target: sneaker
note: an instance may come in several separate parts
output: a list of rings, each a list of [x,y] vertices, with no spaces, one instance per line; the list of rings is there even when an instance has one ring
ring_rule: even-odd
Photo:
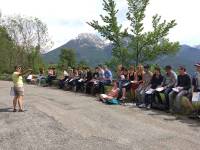
[[[145,108],[147,106],[145,104],[141,104],[137,107],[141,108]]]
[[[147,108],[145,109],[151,109],[151,105],[149,104],[144,106]]]

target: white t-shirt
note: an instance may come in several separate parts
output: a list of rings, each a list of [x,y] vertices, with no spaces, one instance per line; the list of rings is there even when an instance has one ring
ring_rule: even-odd
[[[34,75],[28,75],[27,79],[30,80],[32,80],[33,76]]]

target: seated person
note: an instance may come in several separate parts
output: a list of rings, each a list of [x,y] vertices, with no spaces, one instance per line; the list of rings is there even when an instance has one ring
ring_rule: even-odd
[[[197,71],[193,77],[193,81],[191,82],[193,82],[194,92],[200,92],[200,62],[196,64],[195,63],[196,71]]]
[[[151,85],[149,90],[145,93],[145,105],[143,105],[147,108],[150,108],[153,101],[154,102],[155,100],[155,95],[154,97],[155,91],[155,89],[160,86],[163,81],[163,77],[161,73],[161,71],[159,67],[155,67],[155,72],[151,80],[150,85]]]
[[[68,79],[69,75],[67,71],[65,69],[63,72],[63,76],[62,77],[59,81],[59,88],[62,89],[63,89],[65,85],[65,81]]]
[[[130,86],[131,93],[134,97],[135,95],[135,90],[137,87],[136,88],[136,84],[135,80],[136,82],[135,77],[135,69],[133,65],[131,65],[129,69],[128,78],[131,83],[131,88]]]
[[[145,65],[144,68],[144,72],[143,77],[141,82],[140,80],[140,84],[139,86],[136,90],[136,97],[137,101],[136,105],[139,106],[139,105],[144,103],[145,92],[148,91],[151,85],[150,86],[151,79],[153,75],[151,71],[150,70],[149,71],[150,67],[149,65]]]
[[[102,100],[104,102],[111,100],[115,98],[118,98],[119,90],[118,85],[116,80],[113,80],[113,86],[111,90],[111,91],[106,94],[100,94],[100,100]]]
[[[33,80],[33,75],[31,74],[30,73],[26,79],[26,81],[28,84],[32,84],[32,83],[34,79]]]
[[[57,75],[56,74],[56,69],[52,67],[48,69],[48,74],[47,81],[46,81],[49,86],[53,85],[52,84],[52,81],[56,79]]]
[[[46,84],[46,79],[45,75],[44,71],[45,73],[44,68],[40,68],[39,70],[39,74],[37,78],[37,82],[40,87],[42,80],[44,80]]]
[[[127,69],[123,67],[122,70],[121,74],[121,78],[119,82],[121,82],[120,85],[121,83],[121,87],[119,87],[121,92],[122,92],[122,97],[119,99],[122,101],[126,99],[126,93],[129,89],[130,91],[131,85],[131,81],[130,83],[129,76],[128,69]]]
[[[166,104],[165,107],[167,111],[169,108],[169,94],[172,90],[172,87],[173,89],[177,81],[177,76],[175,72],[173,71],[171,66],[166,66],[165,69],[166,73],[165,73],[163,81],[161,85],[162,88],[160,88],[160,91],[156,91],[156,94],[155,92],[157,99],[158,97],[158,101],[162,104],[162,100],[160,94],[160,93],[164,93],[165,97]]]
[[[68,85],[72,88],[74,88],[80,77],[79,78],[79,73],[77,69],[74,69],[73,71],[73,75],[69,81],[68,80]]]
[[[190,91],[192,83],[191,85],[191,79],[189,75],[187,74],[186,69],[184,66],[180,66],[179,69],[179,76],[178,74],[177,84],[175,88],[174,87],[171,93],[170,91],[169,98],[170,108],[170,112],[176,111],[180,111],[181,107],[181,101],[182,97],[188,95]]]
[[[91,94],[91,91],[94,86],[94,85],[98,85],[99,79],[99,68],[97,67],[96,66],[95,71],[92,76],[92,79],[87,83],[86,88],[86,92],[87,94]]]
[[[105,93],[105,89],[104,86],[106,86],[111,85],[112,79],[112,72],[107,68],[109,67],[105,66],[103,68],[104,75],[102,79],[100,79],[99,86],[100,90],[99,88],[100,92],[101,93]],[[98,73],[101,74],[101,71]]]

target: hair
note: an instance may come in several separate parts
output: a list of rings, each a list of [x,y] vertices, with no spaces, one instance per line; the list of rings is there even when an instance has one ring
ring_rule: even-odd
[[[19,68],[22,68],[21,65],[17,65],[13,68],[16,70]]]
[[[186,67],[184,66],[179,66],[179,69],[186,71]]]
[[[158,66],[154,68],[156,69],[154,70],[159,71],[160,74],[161,72],[160,66],[159,68]]]
[[[165,65],[165,70],[171,70],[173,68],[169,65],[167,65],[166,67]]]

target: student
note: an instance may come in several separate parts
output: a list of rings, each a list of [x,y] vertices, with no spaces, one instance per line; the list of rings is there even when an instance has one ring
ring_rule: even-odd
[[[169,94],[172,90],[172,87],[173,89],[177,81],[177,77],[176,73],[172,70],[172,67],[168,65],[168,66],[165,67],[165,72],[167,73],[165,73],[163,81],[161,85],[162,88],[159,89],[161,89],[160,91],[156,91],[156,97],[157,97],[159,102],[161,103],[159,104],[162,104],[162,100],[160,94],[160,93],[164,93],[165,97],[166,104],[165,105],[166,110],[169,110]]]
[[[30,72],[31,71],[33,70],[29,69],[24,72],[22,72],[22,70],[21,66],[17,66],[15,67],[15,71],[12,75],[12,78],[14,86],[13,88],[14,92],[13,107],[13,112],[14,112],[18,111],[16,109],[17,102],[19,106],[19,112],[24,112],[23,107],[23,103],[24,91],[23,76],[24,75]]]
[[[113,80],[113,86],[111,90],[111,91],[106,94],[100,94],[100,100],[103,100],[101,101],[106,102],[113,99],[118,97],[119,91],[118,85],[116,80]]]
[[[161,73],[161,71],[159,67],[155,67],[155,72],[153,76],[152,77],[150,84],[151,85],[150,87],[150,91],[151,89],[150,93],[146,92],[145,95],[145,106],[146,108],[150,108],[152,105],[152,104],[155,100],[155,89],[160,86],[163,81],[163,77]]]
[[[130,86],[131,84],[129,80],[129,76],[128,69],[127,69],[123,67],[122,66],[121,77],[121,78],[119,82],[120,82],[120,86],[119,87],[122,94],[121,98],[119,99],[122,101],[126,99],[126,93],[129,88],[130,90]]]
[[[51,86],[52,85],[52,81],[56,79],[57,75],[56,74],[56,69],[53,67],[52,67],[48,69],[48,74],[47,81],[46,81],[49,86]]]
[[[180,66],[179,69],[179,73],[177,81],[177,84],[175,88],[174,87],[172,92],[170,92],[169,97],[170,108],[170,112],[176,111],[180,111],[181,107],[181,101],[182,97],[187,95],[187,93],[188,95],[191,88],[191,84],[192,85],[190,76],[187,74],[186,69],[184,66]]]
[[[103,86],[106,86],[111,85],[112,81],[112,73],[108,68],[106,65],[104,67],[103,65],[104,74],[104,78],[102,80],[101,79],[99,83],[100,93],[103,94],[105,93],[105,87]]]
[[[68,79],[69,75],[67,71],[65,69],[63,72],[63,76],[62,77],[59,81],[59,88],[62,89],[63,89],[65,85],[65,81]]]
[[[196,72],[193,77],[193,81],[192,81],[194,89],[194,92],[200,92],[200,62],[196,64],[195,63],[196,71]]]
[[[92,90],[93,88],[94,90],[94,86],[97,86],[99,82],[99,75],[100,77],[99,72],[99,67],[97,67],[96,66],[95,71],[92,76],[94,76],[91,78],[93,79],[89,81],[86,86],[86,92],[87,94],[91,94]]]
[[[151,71],[150,70],[149,71],[150,67],[149,65],[145,65],[144,68],[144,74],[142,75],[143,77],[142,76],[142,81],[139,81],[140,85],[139,86],[136,90],[136,95],[137,101],[136,105],[138,106],[143,103],[144,103],[145,92],[149,89],[151,85],[150,86],[151,79],[153,75]]]
[[[44,73],[44,71],[45,73],[44,68],[40,68],[39,70],[39,74],[37,78],[37,82],[40,87],[42,80],[46,81],[46,78]]]

